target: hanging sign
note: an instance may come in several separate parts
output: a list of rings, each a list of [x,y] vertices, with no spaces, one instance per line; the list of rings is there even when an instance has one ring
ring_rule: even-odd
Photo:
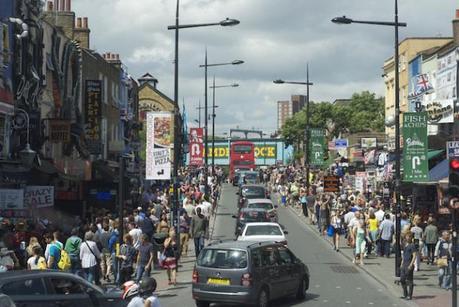
[[[171,113],[167,112],[148,112],[147,117],[146,146],[146,180],[170,180],[171,176],[171,150],[173,147],[173,117]]]
[[[324,161],[325,139],[325,133],[324,129],[320,129],[314,128],[310,130],[310,144],[309,148],[310,148],[310,157],[309,161],[311,165],[320,166],[324,165],[325,161]]]
[[[53,143],[66,143],[70,142],[70,138],[71,124],[69,120],[50,119],[49,122],[49,141]]]
[[[54,186],[27,186],[25,190],[24,197],[24,201],[25,205],[29,208],[41,208],[50,207],[54,206]]]
[[[14,210],[23,209],[24,207],[24,190],[22,189],[0,189],[0,209],[3,210]]]
[[[190,128],[189,148],[190,158],[190,163],[188,163],[192,166],[198,166],[198,167],[203,165],[203,153],[204,149],[203,142],[203,128]]]
[[[405,181],[414,182],[423,182],[428,180],[428,162],[427,153],[428,149],[427,134],[427,112],[418,112],[416,113],[403,113],[403,156],[404,178]]]
[[[102,80],[85,80],[85,92],[86,96],[85,111],[85,124],[86,144],[89,152],[96,155],[101,154],[102,150],[102,138],[101,134],[102,124],[101,126],[102,118]]]

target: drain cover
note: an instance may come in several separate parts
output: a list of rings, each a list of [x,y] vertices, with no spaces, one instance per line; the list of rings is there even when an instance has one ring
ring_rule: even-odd
[[[336,272],[337,273],[358,273],[358,271],[355,267],[351,266],[343,265],[335,265],[331,266],[332,271]]]

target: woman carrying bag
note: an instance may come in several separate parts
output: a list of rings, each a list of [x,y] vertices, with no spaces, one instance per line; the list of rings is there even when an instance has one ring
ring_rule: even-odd
[[[91,283],[96,283],[100,282],[96,280],[96,271],[99,267],[99,262],[101,258],[101,254],[97,246],[96,242],[94,242],[94,234],[91,232],[87,232],[85,235],[85,242],[82,243],[80,247],[80,257],[81,263],[86,280]]]
[[[161,265],[167,270],[167,274],[169,282],[169,286],[170,284],[176,285],[176,272],[177,262],[176,255],[177,243],[175,237],[175,232],[172,228],[169,233],[169,237],[165,239],[164,243],[164,247],[163,256],[164,260]]]

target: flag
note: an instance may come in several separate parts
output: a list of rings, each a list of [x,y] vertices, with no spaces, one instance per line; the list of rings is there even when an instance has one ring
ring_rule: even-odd
[[[419,74],[413,78],[412,82],[414,90],[414,91],[409,94],[409,98],[413,98],[421,95],[425,93],[429,92],[433,90],[433,87],[429,80],[429,78],[427,74]]]

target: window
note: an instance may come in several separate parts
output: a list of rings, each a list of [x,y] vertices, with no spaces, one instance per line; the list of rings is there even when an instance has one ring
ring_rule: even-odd
[[[450,71],[447,75],[447,80],[448,82],[451,81],[451,73]]]
[[[266,225],[250,226],[250,223],[246,231],[245,235],[247,236],[268,235],[278,236],[282,236],[282,233],[278,226],[270,225]]]
[[[200,254],[196,263],[200,266],[214,268],[223,268],[228,269],[243,268],[247,267],[247,252],[242,250],[224,249],[204,249]]]
[[[21,295],[45,295],[46,293],[43,281],[41,278],[35,278],[33,279],[28,279],[17,281],[13,281],[6,284],[2,287],[0,292],[10,296]]]
[[[273,205],[270,203],[252,203],[247,206],[250,208],[258,208],[267,210],[271,210],[273,209]]]
[[[250,145],[235,145],[234,147],[234,151],[235,153],[239,153],[244,154],[253,152],[252,151],[252,146]]]
[[[269,266],[278,265],[279,263],[278,259],[278,255],[276,251],[275,247],[269,246],[268,247],[264,247],[261,252],[261,258],[262,266]]]
[[[52,278],[50,279],[52,287],[52,288],[55,294],[63,295],[76,294],[82,294],[86,292],[84,286],[76,281],[72,279],[66,278]]]
[[[253,267],[261,267],[261,256],[260,249],[258,248],[256,249],[254,249],[251,253],[251,259]]]
[[[280,258],[280,262],[283,264],[292,264],[294,261],[294,257],[289,250],[285,247],[278,247],[279,256]]]

